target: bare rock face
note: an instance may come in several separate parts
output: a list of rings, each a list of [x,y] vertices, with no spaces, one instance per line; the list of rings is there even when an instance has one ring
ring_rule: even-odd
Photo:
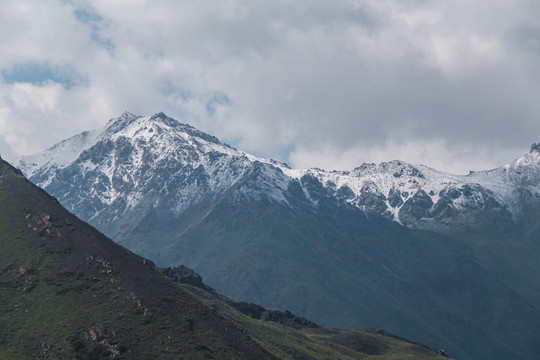
[[[169,267],[162,270],[165,275],[175,282],[183,284],[186,284],[197,287],[210,292],[215,293],[215,290],[203,283],[202,277],[194,271],[182,265],[176,267]]]
[[[417,222],[426,216],[434,204],[430,197],[421,189],[411,197],[405,201],[401,208],[399,212],[400,220],[403,222],[408,224]]]

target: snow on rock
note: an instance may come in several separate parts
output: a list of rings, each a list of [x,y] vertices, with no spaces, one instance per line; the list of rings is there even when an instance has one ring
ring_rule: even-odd
[[[215,198],[235,187],[238,193],[257,199],[264,197],[288,205],[289,190],[292,183],[299,185],[308,201],[315,207],[325,193],[364,211],[378,213],[400,223],[413,226],[430,222],[446,222],[455,211],[471,214],[493,207],[499,213],[506,211],[514,215],[519,212],[519,200],[516,194],[525,190],[537,197],[540,192],[540,144],[534,144],[529,153],[509,164],[493,170],[473,172],[465,176],[452,175],[421,165],[414,165],[398,160],[376,164],[364,164],[350,171],[327,171],[319,169],[292,169],[287,164],[254,156],[230,147],[214,137],[159,113],[149,117],[142,117],[126,112],[119,117],[112,119],[102,128],[85,132],[67,139],[37,155],[22,157],[18,165],[30,179],[57,197],[67,207],[86,219],[92,219],[107,213],[120,214],[131,209],[142,214],[150,209],[163,208],[178,214],[204,199]],[[114,210],[104,210],[105,206]]]
[[[193,204],[209,196],[217,196],[229,189],[254,169],[258,169],[257,179],[262,183],[254,194],[266,194],[275,201],[287,203],[283,193],[287,189],[289,180],[274,164],[280,163],[250,155],[222,143],[216,138],[166,116],[162,113],[147,117],[137,116],[126,112],[119,117],[111,120],[102,128],[82,133],[63,141],[40,154],[21,158],[18,165],[30,179],[57,197],[69,210],[74,211],[87,221],[103,215],[104,207],[115,208],[115,215],[132,209],[136,209],[166,207],[174,213],[180,213]],[[243,189],[248,194],[250,189]]]

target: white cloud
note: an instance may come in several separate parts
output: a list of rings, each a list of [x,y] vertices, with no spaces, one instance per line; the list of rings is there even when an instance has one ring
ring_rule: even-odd
[[[512,2],[483,0],[443,2],[380,0],[337,1],[267,1],[227,0],[198,2],[178,1],[38,1],[3,2],[0,17],[0,43],[5,51],[0,61],[2,75],[18,64],[36,64],[64,70],[73,77],[74,87],[52,82],[34,83],[0,82],[0,135],[20,153],[36,152],[71,134],[99,126],[125,110],[145,115],[161,111],[211,133],[245,150],[277,158],[291,151],[290,162],[299,166],[355,166],[364,161],[389,160],[393,157],[459,172],[502,164],[509,160],[508,154],[521,155],[540,135],[540,64],[540,6],[536,1],[518,0]]]
[[[470,170],[491,169],[512,161],[517,154],[513,151],[503,150],[496,153],[491,153],[485,150],[478,152],[474,146],[462,147],[456,147],[440,141],[420,141],[415,142],[401,143],[388,143],[380,146],[367,148],[360,146],[344,150],[338,147],[327,145],[315,148],[298,148],[290,153],[290,160],[300,168],[318,167],[328,170],[350,170],[364,163],[377,163],[406,158],[411,164],[428,164],[436,169],[443,169],[454,174],[467,174]]]

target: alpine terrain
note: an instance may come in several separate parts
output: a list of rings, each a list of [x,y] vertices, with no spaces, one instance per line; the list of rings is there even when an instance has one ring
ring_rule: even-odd
[[[255,305],[238,303],[219,295],[202,283],[192,281],[201,278],[187,268],[159,269],[151,262],[134,254],[118,245],[64,209],[59,203],[25,179],[21,173],[0,159],[0,360],[43,359],[315,359],[419,359],[432,360],[443,359],[442,352],[402,339],[379,330],[345,330],[324,328],[288,313],[263,310],[272,315],[263,322],[244,309],[248,305],[252,309],[260,308]],[[240,306],[250,317],[233,309]],[[185,285],[191,281],[195,286]]]
[[[228,146],[216,138],[160,113],[147,118],[125,113],[97,130],[81,133],[38,154],[21,158],[17,166],[36,184],[58,199],[63,206],[120,244],[162,266],[185,265],[201,273],[210,286],[232,298],[290,311],[324,325],[352,327],[377,327],[442,349],[459,359],[540,359],[540,145],[533,145],[529,153],[502,168],[459,176],[399,161],[377,164],[364,164],[351,171],[326,171],[318,169],[293,169],[283,163],[256,157]]]

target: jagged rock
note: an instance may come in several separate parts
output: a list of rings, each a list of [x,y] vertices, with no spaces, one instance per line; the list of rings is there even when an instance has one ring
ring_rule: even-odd
[[[217,292],[212,288],[203,283],[202,277],[197,273],[191,269],[188,268],[183,265],[176,267],[169,267],[162,270],[163,273],[172,280],[178,283],[191,285],[213,293]]]

